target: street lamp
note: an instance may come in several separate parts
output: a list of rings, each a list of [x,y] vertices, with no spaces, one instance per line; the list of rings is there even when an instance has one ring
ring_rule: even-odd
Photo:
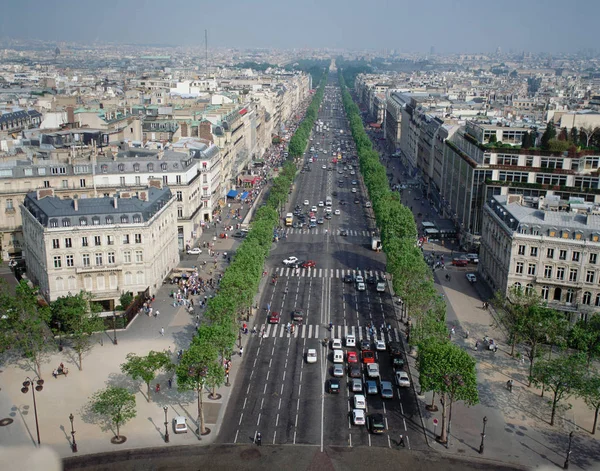
[[[73,414],[72,413],[69,415],[69,419],[71,424],[72,446],[72,452],[74,453],[78,452],[78,450],[75,438],[75,433],[73,424],[74,418]]]
[[[484,450],[484,442],[486,425],[487,421],[487,418],[488,417],[484,416],[483,421],[483,430],[481,434],[481,443],[479,449],[479,453],[482,454],[483,454]]]
[[[572,430],[569,434],[569,439],[567,452],[566,457],[566,459],[563,466],[563,469],[569,469],[569,465],[571,450],[572,441],[574,433]]]
[[[165,416],[165,423],[164,421],[165,429],[165,438],[164,436],[165,443],[169,443],[168,421],[167,416],[168,408],[169,407],[165,406],[163,408]]]
[[[61,326],[61,322],[59,321],[57,322],[59,337],[59,352],[62,352],[63,350],[62,337]]]
[[[118,344],[116,330],[116,320],[117,316],[116,311],[113,311],[113,324],[114,338],[113,342],[115,346],[116,345]]]
[[[36,389],[39,392],[43,390],[44,380],[39,378],[39,376],[36,376],[37,380],[36,381],[36,386],[31,388],[32,393],[33,397],[34,413],[36,424],[36,428],[38,445],[41,445],[39,426],[35,393]],[[29,386],[33,386],[33,382],[34,380],[27,376],[26,379],[22,384],[23,384],[21,391],[25,395],[29,390]]]

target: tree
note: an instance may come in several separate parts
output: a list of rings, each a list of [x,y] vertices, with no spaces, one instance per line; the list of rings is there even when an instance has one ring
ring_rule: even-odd
[[[91,407],[92,411],[101,416],[110,424],[116,428],[115,439],[121,438],[120,433],[120,426],[125,424],[130,420],[136,417],[136,404],[135,395],[121,387],[110,386],[94,394],[91,401]]]
[[[91,293],[82,291],[78,294],[59,298],[51,304],[52,317],[61,323],[61,328],[69,337],[73,348],[78,356],[78,368],[82,371],[82,359],[84,354],[92,349],[92,344],[91,335],[95,332],[103,329],[103,321],[97,314],[99,307],[95,304],[91,302],[92,297]]]
[[[28,281],[22,279],[16,288],[16,292],[14,296],[5,288],[0,293],[0,317],[2,350],[16,349],[23,354],[26,360],[31,362],[34,369],[41,378],[42,376],[41,365],[55,346],[49,326],[51,316],[49,307],[38,298],[38,293],[37,289],[29,286]]]
[[[556,138],[556,130],[553,122],[549,122],[547,125],[546,129],[543,134],[541,140],[541,148],[548,151],[550,139],[551,140]]]
[[[150,351],[147,355],[140,357],[131,352],[127,356],[127,361],[121,365],[121,371],[136,380],[140,379],[143,380],[147,387],[147,401],[151,402],[151,390],[150,383],[155,379],[157,371],[170,369],[172,365],[168,352],[162,352]]]
[[[527,149],[533,147],[532,139],[532,135],[528,132],[525,132],[523,135],[521,145],[522,148]]]
[[[598,423],[598,418],[600,411],[600,376],[596,370],[594,373],[585,375],[582,379],[578,393],[584,400],[587,406],[594,410],[594,422],[591,434],[595,434]]]
[[[577,128],[576,127],[572,127],[569,134],[569,139],[572,143],[573,145],[578,146],[579,144],[579,132]]]
[[[488,141],[489,144],[493,144],[497,143],[497,137],[495,133],[493,134],[491,134]]]
[[[588,367],[590,366],[592,359],[600,357],[600,316],[596,315],[592,315],[587,320],[581,319],[575,324],[570,331],[570,341],[573,346],[586,354]]]
[[[531,373],[531,380],[538,386],[543,384],[553,392],[552,407],[550,425],[554,425],[557,405],[562,400],[567,398],[575,392],[581,390],[582,379],[586,372],[585,359],[582,355],[578,354],[572,355],[563,355],[547,360],[539,361],[534,367]]]
[[[501,322],[507,330],[511,347],[510,355],[514,356],[515,347],[522,337],[521,326],[530,306],[537,305],[540,301],[538,296],[527,292],[519,288],[514,287],[509,289],[508,295],[506,296],[499,292],[495,293],[493,303]]]
[[[597,128],[593,128],[590,126],[583,126],[581,127],[580,128],[580,137],[584,137],[580,140],[582,140],[582,145],[584,140],[585,140],[585,146],[587,149],[590,145],[590,142],[592,138],[596,133],[600,132],[600,128],[596,127]]]
[[[122,293],[119,299],[121,308],[122,310],[126,310],[132,302],[133,302],[134,298],[133,294],[130,292],[125,292],[123,293]]]

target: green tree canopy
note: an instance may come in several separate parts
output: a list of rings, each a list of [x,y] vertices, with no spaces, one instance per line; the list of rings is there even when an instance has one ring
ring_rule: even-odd
[[[141,379],[147,385],[147,401],[151,402],[151,388],[150,384],[155,378],[158,371],[171,369],[173,366],[168,353],[163,351],[163,352],[150,351],[146,356],[138,356],[134,353],[130,353],[126,356],[127,361],[121,365],[121,371],[135,380]]]
[[[120,438],[120,427],[137,416],[135,395],[121,387],[110,386],[105,389],[94,394],[91,400],[91,408],[93,412],[103,417],[105,421],[112,425],[116,428],[115,438]]]

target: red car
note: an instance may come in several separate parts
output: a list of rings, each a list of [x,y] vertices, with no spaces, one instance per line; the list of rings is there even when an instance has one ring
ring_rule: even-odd
[[[316,267],[316,262],[311,260],[305,261],[302,265],[303,268],[309,268]]]
[[[371,363],[375,363],[375,355],[373,351],[369,350],[363,350],[362,353],[362,363],[365,364]]]
[[[347,351],[347,362],[350,363],[358,363],[358,358],[357,353],[353,351],[349,351],[348,353]]]
[[[468,264],[468,260],[464,259],[453,259],[452,264],[456,266],[463,267],[467,266]]]
[[[271,312],[269,316],[268,321],[271,324],[278,324],[280,321],[280,314],[277,312]]]

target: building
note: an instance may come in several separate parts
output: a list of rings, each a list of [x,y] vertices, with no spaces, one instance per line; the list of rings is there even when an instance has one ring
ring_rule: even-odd
[[[505,196],[495,196],[486,201],[484,211],[479,270],[483,278],[487,280],[493,289],[505,294],[513,287],[519,287],[529,292],[535,292],[551,307],[569,313],[572,322],[600,311],[600,206],[575,199],[570,204],[563,204],[557,197],[541,198],[536,201],[528,201],[519,195]]]
[[[0,111],[0,136],[5,136],[10,134],[17,133],[25,129],[35,128],[39,126],[42,120],[42,114],[35,110],[19,110],[10,112],[2,113]]]
[[[122,293],[129,292],[136,294],[147,290],[150,295],[155,294],[165,278],[179,263],[175,198],[168,187],[163,187],[161,180],[152,180],[146,190],[135,193],[124,191],[113,197],[78,199],[61,199],[55,196],[53,188],[40,189],[27,195],[21,209],[23,223],[24,249],[28,275],[48,301],[84,290],[92,293],[95,301],[101,302],[106,310],[114,309]]]

